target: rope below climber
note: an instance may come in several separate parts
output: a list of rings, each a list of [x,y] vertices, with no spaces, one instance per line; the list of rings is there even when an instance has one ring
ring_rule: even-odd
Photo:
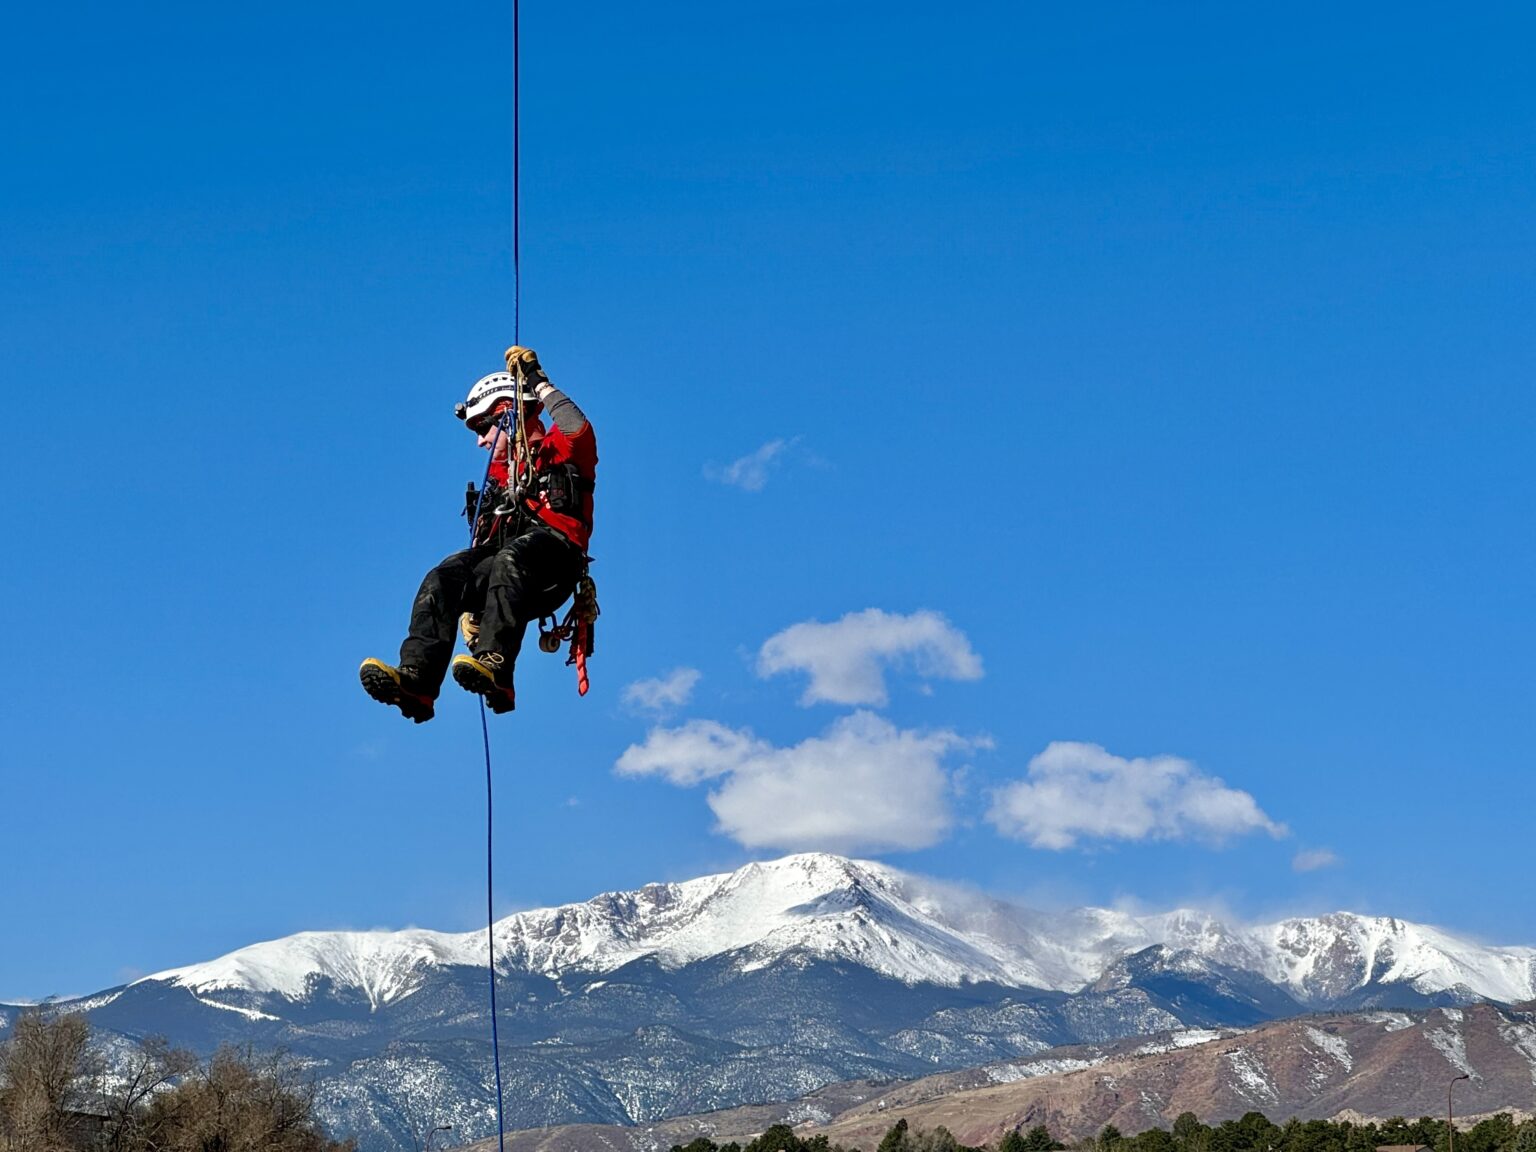
[[[455,411],[490,456],[481,491],[470,491],[471,546],[451,555],[427,573],[416,596],[397,666],[372,658],[363,661],[358,676],[369,695],[419,724],[433,717],[437,693],[448,671],[464,690],[480,695],[492,712],[502,714],[515,709],[514,668],[528,624],[553,615],[567,599],[576,598],[566,624],[544,635],[570,639],[583,693],[596,599],[587,571],[597,453],[594,430],[580,407],[550,382],[533,350],[514,346],[506,352],[507,370],[481,377]],[[460,629],[471,652],[452,656]]]

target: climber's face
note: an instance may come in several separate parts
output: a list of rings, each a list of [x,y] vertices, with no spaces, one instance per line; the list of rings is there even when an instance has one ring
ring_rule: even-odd
[[[478,434],[477,443],[481,448],[494,451],[504,451],[505,434],[498,423],[494,423]]]
[[[498,412],[491,422],[484,430],[477,433],[477,445],[499,455],[505,454],[507,437],[501,426],[502,412]],[[531,445],[537,445],[546,434],[546,430],[539,416],[543,410],[542,405],[529,403],[524,410],[524,430]]]

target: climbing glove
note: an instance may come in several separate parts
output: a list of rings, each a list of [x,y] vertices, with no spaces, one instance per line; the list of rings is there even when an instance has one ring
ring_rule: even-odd
[[[531,349],[515,345],[507,349],[505,356],[508,372],[516,375],[520,369],[524,380],[541,398],[545,390],[551,387],[548,377],[538,360],[537,354]]]

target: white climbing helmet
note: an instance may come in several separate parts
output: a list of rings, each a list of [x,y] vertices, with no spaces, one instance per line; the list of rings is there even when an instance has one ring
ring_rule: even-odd
[[[456,406],[456,415],[473,430],[478,431],[488,423],[492,412],[501,401],[516,398],[518,391],[517,384],[509,372],[501,371],[484,376],[474,384],[465,400]],[[529,383],[524,381],[521,398],[525,404],[538,402],[537,394]]]

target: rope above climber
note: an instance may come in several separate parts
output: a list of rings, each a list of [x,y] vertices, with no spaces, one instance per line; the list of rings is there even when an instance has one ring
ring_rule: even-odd
[[[587,571],[597,451],[593,427],[576,403],[552,385],[533,350],[514,345],[506,351],[507,370],[481,377],[455,412],[489,455],[482,487],[469,492],[470,546],[445,558],[425,576],[413,604],[397,667],[374,658],[363,660],[358,676],[369,695],[418,723],[432,718],[439,689],[449,670],[459,687],[481,696],[494,714],[515,709],[514,668],[529,624],[553,615],[568,598],[576,601],[565,625],[541,636],[545,650],[558,650],[560,639],[570,639],[582,687],[597,601]],[[463,633],[470,654],[452,656],[458,631]]]

